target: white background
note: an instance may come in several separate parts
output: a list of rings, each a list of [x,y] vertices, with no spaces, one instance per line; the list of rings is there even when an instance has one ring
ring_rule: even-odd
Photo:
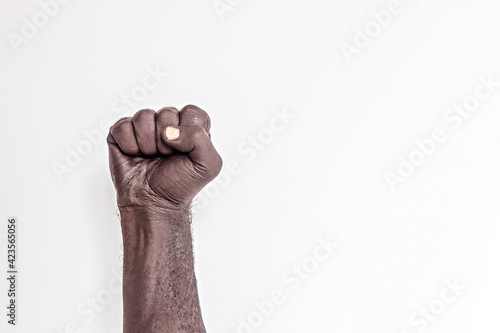
[[[4,0],[0,3],[1,93],[0,239],[2,270],[6,269],[6,226],[9,215],[19,217],[19,270],[18,327],[6,324],[7,279],[1,278],[1,332],[56,332],[121,332],[121,296],[109,288],[117,284],[112,271],[120,271],[121,237],[107,161],[107,150],[99,124],[107,119],[113,122],[140,109],[195,104],[208,111],[212,119],[212,137],[226,164],[232,160],[239,173],[220,178],[209,188],[210,203],[194,212],[195,264],[207,332],[420,332],[491,332],[499,330],[500,292],[499,244],[500,154],[500,87],[496,86],[460,124],[444,119],[454,104],[473,103],[482,78],[500,82],[499,9],[495,1],[401,0],[396,14],[381,29],[371,13],[387,9],[390,1],[347,0],[337,1],[254,1],[220,0],[232,9],[219,14],[211,0],[125,1],[72,1],[58,6],[46,23],[40,2]],[[115,112],[123,94],[140,93],[143,78],[156,68],[168,74],[132,106]],[[425,159],[392,190],[385,177],[387,171],[397,175],[401,157],[408,160],[411,156]],[[319,263],[313,255],[321,239],[331,238],[341,244],[327,259]],[[448,138],[423,156],[414,140],[426,141],[438,127]],[[276,289],[283,291],[285,300],[263,314],[253,302],[267,300]],[[285,110],[294,117],[270,138],[269,127],[276,113]],[[291,266],[304,264],[309,272],[296,290],[288,279]],[[68,150],[80,147],[88,152],[74,168],[67,165]],[[250,158],[248,137],[259,137],[267,142]],[[41,26],[26,39],[21,29],[36,16]],[[434,317],[415,325],[419,309],[429,308]],[[65,165],[71,170],[58,179],[53,165]],[[466,288],[453,295],[446,283],[454,281]],[[342,47],[358,45],[357,52],[347,57]],[[364,45],[358,29],[372,29]],[[94,133],[95,144],[86,140],[85,131]],[[441,298],[443,293],[454,299],[446,304]],[[15,46],[13,34],[24,40]],[[95,310],[87,303],[97,298]]]

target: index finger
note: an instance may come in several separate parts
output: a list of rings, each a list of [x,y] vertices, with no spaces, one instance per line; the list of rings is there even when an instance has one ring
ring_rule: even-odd
[[[194,125],[200,126],[205,129],[205,130],[210,137],[211,120],[207,112],[200,108],[194,105],[185,105],[179,112],[179,125],[184,126],[196,126]]]

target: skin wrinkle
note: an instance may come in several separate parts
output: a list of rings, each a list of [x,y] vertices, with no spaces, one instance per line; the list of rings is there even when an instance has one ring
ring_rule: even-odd
[[[210,141],[210,117],[201,109],[190,104],[179,111],[172,108],[165,108],[152,115],[153,110],[141,110],[132,117],[122,118],[111,127],[108,139],[111,177],[116,189],[124,246],[123,299],[124,303],[124,333],[206,333],[200,307],[195,274],[190,211],[193,197],[221,171],[222,160]],[[168,141],[164,133],[167,126],[173,126],[180,129],[179,139]],[[139,141],[138,149],[146,149],[138,154],[133,151]],[[152,153],[154,146],[157,153],[153,156],[145,156]]]

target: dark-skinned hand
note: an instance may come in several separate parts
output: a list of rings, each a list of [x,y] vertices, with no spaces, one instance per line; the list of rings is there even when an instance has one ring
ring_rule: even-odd
[[[111,127],[107,140],[109,149],[110,169],[113,182],[117,192],[118,206],[123,207],[141,206],[147,204],[160,205],[172,208],[188,206],[195,195],[207,184],[218,175],[222,166],[222,160],[212,144],[210,134],[211,121],[207,113],[203,110],[193,105],[187,105],[179,111],[172,107],[164,108],[156,112],[150,109],[139,110],[133,117],[122,118]]]

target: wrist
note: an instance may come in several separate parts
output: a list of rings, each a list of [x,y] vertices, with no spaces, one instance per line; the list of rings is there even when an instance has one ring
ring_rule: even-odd
[[[143,226],[147,225],[153,227],[159,227],[167,223],[173,223],[187,216],[190,216],[191,202],[183,205],[175,204],[165,201],[150,199],[143,199],[140,204],[134,204],[124,205],[118,204],[118,207],[122,224],[127,223],[133,223],[139,226]]]
[[[128,256],[130,265],[138,265],[138,260],[143,260],[147,257],[152,256],[159,256],[164,251],[171,247],[175,237],[191,238],[191,229],[190,206],[175,206],[168,204],[154,204],[148,203],[140,206],[123,206],[119,207],[124,248],[129,249],[135,249]],[[124,269],[127,270],[127,262],[124,262]]]
[[[121,195],[117,193],[117,205],[120,211],[131,212],[135,210],[141,211],[162,212],[164,211],[169,212],[182,211],[189,210],[192,200],[185,202],[176,202],[172,200],[169,200],[163,196],[151,190],[147,191],[144,190],[136,192],[123,194]]]

